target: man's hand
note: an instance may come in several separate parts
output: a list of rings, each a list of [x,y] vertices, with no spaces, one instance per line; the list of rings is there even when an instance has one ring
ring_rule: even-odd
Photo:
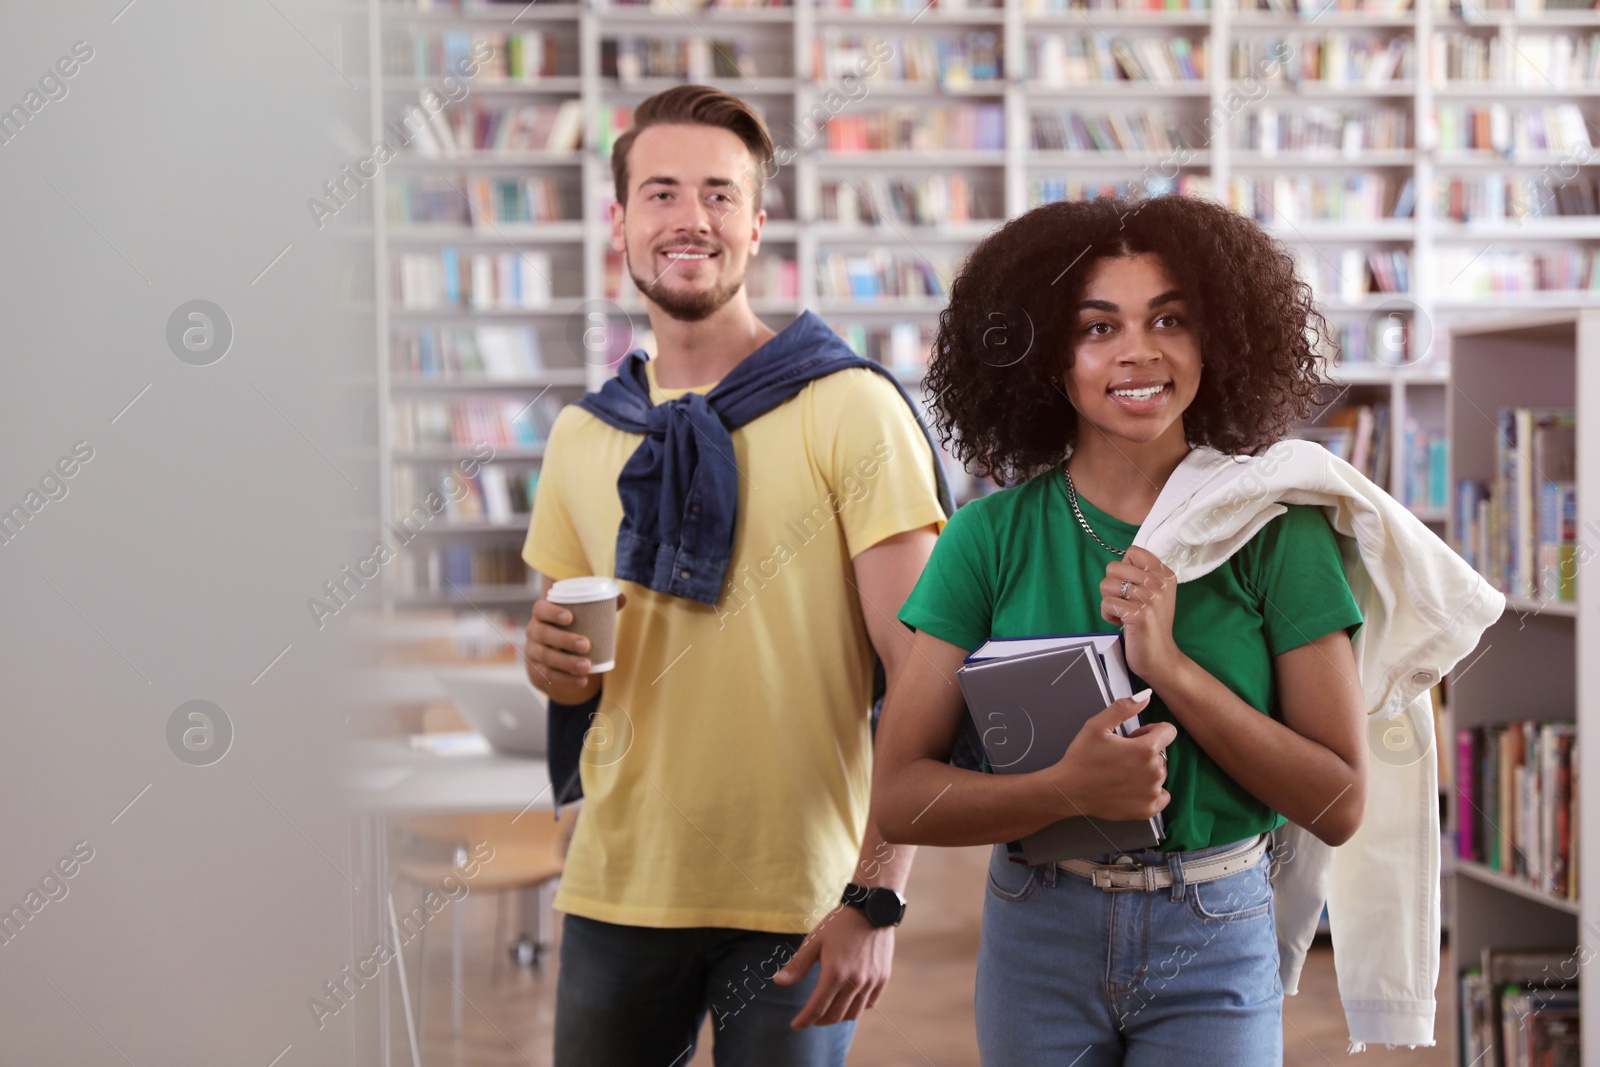
[[[526,670],[533,685],[559,704],[581,704],[590,698],[600,681],[589,672],[592,664],[588,657],[589,639],[561,628],[571,623],[573,614],[566,608],[542,598],[534,603],[526,634],[524,657]],[[618,596],[619,611],[626,602],[626,594]]]
[[[822,971],[812,996],[790,1025],[794,1029],[858,1019],[864,1010],[875,1005],[891,974],[895,927],[874,928],[857,908],[840,905],[809,935],[793,958],[774,977],[776,984],[788,986],[802,979],[820,958]]]

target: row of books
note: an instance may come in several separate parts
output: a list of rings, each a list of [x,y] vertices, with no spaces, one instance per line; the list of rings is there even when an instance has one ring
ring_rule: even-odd
[[[418,545],[401,554],[396,562],[396,591],[403,595],[436,595],[469,597],[475,587],[497,586],[509,589],[526,588],[530,601],[536,598],[536,590],[530,583],[531,572],[521,558],[519,546],[479,546],[448,542],[422,548]]]
[[[1480,965],[1465,969],[1460,978],[1461,1063],[1479,1067],[1581,1067],[1581,1023],[1579,997],[1579,954],[1578,950],[1484,947]]]
[[[1440,178],[1437,182],[1436,204],[1442,217],[1458,221],[1504,221],[1546,216],[1594,216],[1600,213],[1600,190],[1593,178],[1579,175],[1558,182],[1536,175],[1489,174]]]
[[[1482,150],[1523,153],[1567,153],[1591,145],[1584,114],[1578,104],[1516,105],[1497,103],[1484,106],[1441,105],[1437,109],[1438,147],[1443,151]]]
[[[1410,217],[1415,206],[1414,183],[1410,176],[1403,179],[1372,173],[1338,174],[1298,173],[1251,179],[1238,176],[1230,181],[1229,203],[1233,210],[1264,223],[1315,221],[1372,222],[1384,219]]]
[[[963,174],[894,178],[874,174],[850,181],[824,181],[821,186],[820,207],[823,220],[844,225],[878,225],[888,222],[916,226],[932,226],[1001,217],[999,196],[984,196],[978,184]]]
[[[1250,112],[1241,123],[1237,118],[1229,125],[1233,132],[1233,147],[1257,151],[1264,157],[1286,152],[1355,157],[1363,150],[1391,150],[1411,147],[1413,122],[1410,110],[1391,106],[1363,108],[1310,106],[1284,111],[1273,105],[1265,105]]]
[[[981,11],[999,12],[1001,8],[1000,0],[817,0],[816,6],[822,11],[847,11],[870,14],[893,15],[917,15],[929,9],[942,12]]]
[[[1135,109],[1111,109],[1099,112],[1088,112],[1073,107],[1054,112],[1033,111],[1030,115],[1030,144],[1033,149],[1047,151],[1102,152],[1168,151],[1190,147],[1190,129],[1169,109],[1147,107]]]
[[[921,322],[904,321],[888,323],[830,322],[830,326],[859,355],[887,367],[900,378],[909,381],[919,380],[926,371],[930,358],[937,328],[936,324],[925,320]]]
[[[525,520],[530,515],[539,477],[538,466],[490,463],[480,466],[475,474],[467,476],[452,468],[439,468],[420,464],[396,466],[393,472],[392,493],[394,514],[398,520],[414,514],[418,508],[431,511],[424,503],[431,492],[444,500],[443,520],[448,523],[488,523],[507,524]]]
[[[1038,33],[1029,35],[1029,75],[1033,84],[1045,87],[1127,81],[1163,85],[1204,80],[1206,69],[1206,45],[1204,40],[1192,41],[1180,35],[1168,38],[1142,37],[1110,37],[1098,32],[1078,33]]]
[[[573,55],[574,38],[536,30],[504,32],[446,32],[418,33],[415,29],[386,26],[383,41],[383,70],[389,76],[432,78],[449,75],[462,76],[462,71],[477,68],[471,79],[486,83],[531,82],[560,73],[577,74],[575,69],[561,71],[559,46],[564,46],[568,55]]]
[[[1451,82],[1482,83],[1500,86],[1543,89],[1592,87],[1600,83],[1600,34],[1593,33],[1583,36],[1518,32],[1514,44],[1498,35],[1486,37],[1462,33],[1440,33],[1431,40],[1431,72]]]
[[[552,267],[549,253],[528,251],[463,254],[448,246],[435,252],[407,252],[395,257],[393,294],[400,307],[408,309],[463,308],[482,310],[505,309],[534,309],[546,307],[552,302]]]
[[[1377,484],[1386,485],[1390,466],[1388,405],[1380,403],[1369,405],[1350,405],[1323,412],[1314,422],[1296,427],[1292,436],[1320,444],[1337,457],[1347,462]]]
[[[448,447],[467,448],[487,444],[500,448],[530,449],[542,446],[562,406],[562,400],[546,392],[530,402],[507,397],[471,397],[443,400],[426,398],[396,399],[391,402],[392,447],[401,450]]]
[[[601,75],[627,85],[648,78],[682,78],[700,80],[714,77],[729,78],[753,78],[770,72],[760,70],[748,42],[741,38],[716,39],[695,35],[682,37],[630,37],[607,38],[601,41]]]
[[[815,37],[811,77],[821,84],[856,77],[865,63],[876,67],[875,78],[902,84],[918,84],[960,90],[982,85],[999,85],[1005,73],[999,32],[995,30],[976,29],[935,38],[919,34],[887,35],[847,33],[841,27],[830,27]]]
[[[1055,15],[1079,12],[1099,12],[1138,13],[1170,11],[1199,12],[1210,11],[1210,0],[1022,0],[1022,10],[1025,15]]]
[[[819,255],[817,279],[820,297],[832,298],[873,299],[884,297],[899,298],[943,298],[946,294],[945,279],[953,277],[956,263],[947,256],[900,255],[884,248],[868,252],[847,254],[836,252]]]
[[[1448,438],[1442,431],[1422,429],[1415,419],[1408,418],[1403,427],[1402,452],[1406,465],[1401,483],[1400,499],[1407,507],[1442,512],[1449,504],[1448,458]]]
[[[908,150],[1001,150],[1005,143],[1005,109],[999,104],[966,104],[950,106],[903,105],[868,114],[840,114],[829,119],[826,125],[827,148],[834,151]]]
[[[470,98],[464,106],[453,109],[450,114],[454,151],[516,152],[521,151],[575,151],[583,144],[583,113],[581,100],[569,99],[553,105],[516,104],[491,104]],[[452,154],[448,148],[443,154],[448,156]]]
[[[1379,14],[1392,17],[1406,14],[1412,9],[1412,0],[1239,0],[1239,11],[1262,11],[1303,16],[1307,18],[1316,18],[1327,12]]]
[[[1204,175],[1180,174],[1171,178],[1151,173],[1139,179],[1100,181],[1047,174],[1029,176],[1028,184],[1028,203],[1030,208],[1065,200],[1086,200],[1104,196],[1135,197],[1173,194],[1211,198],[1213,187],[1210,177]]]
[[[538,333],[528,325],[478,325],[469,326],[418,327],[393,331],[390,344],[391,369],[397,378],[425,381],[525,381],[546,371]]]
[[[548,222],[579,219],[582,210],[580,189],[574,184],[548,176],[477,175],[468,177],[443,177],[421,176],[393,182],[385,188],[390,223],[433,223],[470,224]]]
[[[1405,249],[1367,249],[1351,248],[1319,250],[1297,245],[1290,251],[1296,260],[1300,277],[1310,285],[1320,301],[1333,297],[1347,303],[1360,302],[1368,293],[1397,293],[1410,291],[1410,255]]]
[[[1578,900],[1578,786],[1577,733],[1573,721],[1520,721],[1457,729],[1457,855],[1562,899]]]
[[[1270,81],[1313,82],[1332,87],[1374,87],[1415,78],[1414,44],[1409,34],[1387,38],[1332,31],[1289,34],[1280,38],[1251,36],[1232,41],[1230,77],[1242,80],[1257,77],[1259,71],[1273,71]]]
[[[1337,363],[1346,366],[1401,366],[1415,361],[1420,356],[1412,348],[1413,327],[1409,317],[1397,310],[1388,314],[1364,316],[1358,319],[1339,321],[1332,325]]]
[[[1510,595],[1569,601],[1575,598],[1578,535],[1576,511],[1576,420],[1573,408],[1507,408],[1499,410],[1495,476],[1491,482],[1463,479],[1457,484],[1457,550],[1496,588]]]
[[[1498,249],[1476,252],[1471,248],[1446,245],[1434,249],[1439,295],[1446,298],[1468,298],[1483,295],[1543,291],[1600,290],[1600,250],[1568,248],[1533,251],[1511,251]]]

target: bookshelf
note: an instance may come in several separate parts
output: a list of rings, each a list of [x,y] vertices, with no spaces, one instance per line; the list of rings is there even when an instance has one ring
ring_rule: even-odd
[[[1494,480],[1502,431],[1497,419],[1500,408],[1572,408],[1577,410],[1577,525],[1580,545],[1592,544],[1600,527],[1600,471],[1584,460],[1600,455],[1600,310],[1526,314],[1451,328],[1452,379],[1447,414],[1452,484],[1462,479]],[[1595,747],[1600,714],[1600,673],[1596,669],[1596,641],[1600,636],[1600,573],[1587,563],[1576,566],[1576,600],[1553,603],[1522,594],[1510,596],[1504,617],[1487,632],[1475,656],[1452,672],[1449,714],[1456,731],[1533,719],[1570,723],[1580,746]],[[1453,841],[1483,831],[1463,827],[1464,811],[1482,828],[1486,820],[1477,814],[1491,803],[1478,781],[1468,786],[1470,799],[1464,803],[1456,737],[1440,738],[1452,769],[1445,853],[1447,929],[1455,973],[1441,973],[1441,982],[1459,980],[1459,973],[1489,949],[1556,949],[1584,962],[1600,948],[1600,895],[1592,891],[1600,874],[1590,834],[1578,834],[1578,893],[1574,898],[1535,884],[1528,878],[1455,856]],[[1600,826],[1600,801],[1596,790],[1576,785],[1578,826]],[[1600,1019],[1600,986],[1590,981],[1579,990],[1583,1015]],[[1584,1065],[1600,1064],[1600,1042],[1591,1033],[1581,1046]],[[1464,1065],[1461,1022],[1440,1020]],[[1554,876],[1555,862],[1530,854],[1528,872]],[[1462,519],[1452,510],[1450,536],[1460,539]]]
[[[753,306],[776,329],[810,308],[918,390],[926,343],[964,250],[1001,221],[1049,199],[1172,190],[1214,196],[1259,219],[1298,252],[1350,360],[1330,370],[1332,392],[1375,415],[1373,474],[1439,530],[1447,509],[1408,489],[1409,442],[1441,437],[1447,420],[1449,323],[1530,304],[1555,308],[1600,304],[1594,257],[1600,246],[1600,152],[1583,147],[1581,127],[1600,113],[1600,81],[1590,74],[1600,13],[1575,11],[1515,14],[1490,3],[1371,3],[1277,0],[1112,5],[1069,0],[798,0],[782,5],[661,0],[647,4],[369,0],[374,139],[480,39],[496,49],[433,133],[442,142],[455,115],[475,116],[468,148],[405,151],[374,178],[382,485],[379,515],[392,516],[398,467],[454,457],[421,457],[388,441],[394,401],[549,397],[561,404],[602,383],[622,349],[649,342],[647,318],[606,237],[610,144],[640,99],[684,80],[701,80],[747,97],[765,114],[785,159],[772,183]],[[489,323],[536,337],[540,365],[501,379],[442,374],[427,382],[396,360],[423,330],[474,330]],[[508,254],[537,285],[484,295],[440,282],[452,263],[499,269]],[[398,573],[385,583],[385,607],[466,603],[449,585],[407,584]],[[488,532],[440,523],[427,537],[439,553],[494,541]],[[489,136],[525,108],[534,134],[517,139]],[[948,463],[960,497],[982,491]],[[1563,90],[1551,92],[1541,79],[1559,71]],[[1571,288],[1506,292],[1547,282]],[[1270,78],[1262,62],[1284,57]]]

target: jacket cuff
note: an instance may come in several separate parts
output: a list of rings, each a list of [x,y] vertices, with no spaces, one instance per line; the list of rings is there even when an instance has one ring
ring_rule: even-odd
[[[1363,1051],[1358,1046],[1369,1044],[1381,1044],[1391,1047],[1402,1045],[1413,1047],[1435,1045],[1434,1030],[1436,1001],[1372,1000],[1368,1001],[1344,1001],[1344,1006],[1351,1042],[1351,1052]]]

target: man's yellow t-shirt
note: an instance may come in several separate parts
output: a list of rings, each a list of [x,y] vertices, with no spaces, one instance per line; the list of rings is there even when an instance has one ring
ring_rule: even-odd
[[[622,582],[628,601],[618,618],[616,668],[605,675],[600,710],[586,742],[581,771],[585,802],[554,905],[565,912],[619,924],[655,927],[713,926],[788,933],[807,931],[836,905],[858,859],[868,809],[870,770],[869,710],[873,654],[854,581],[851,557],[894,534],[942,523],[928,442],[891,381],[859,367],[814,380],[788,401],[732,433],[740,490],[732,556],[718,604],[707,605]],[[616,479],[642,437],[617,430],[575,405],[564,408],[551,431],[522,558],[549,578],[612,574],[622,510]],[[652,400],[657,404],[713,385],[661,390],[648,366]]]

